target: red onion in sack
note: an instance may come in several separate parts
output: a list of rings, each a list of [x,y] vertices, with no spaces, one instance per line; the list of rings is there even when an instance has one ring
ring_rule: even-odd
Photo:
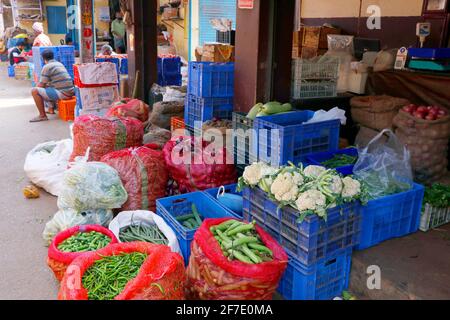
[[[227,152],[226,148],[214,148],[213,144],[194,137],[179,137],[167,142],[163,149],[165,161],[171,176],[178,185],[181,193],[190,192],[236,183],[237,179],[237,173],[233,161],[233,155]]]

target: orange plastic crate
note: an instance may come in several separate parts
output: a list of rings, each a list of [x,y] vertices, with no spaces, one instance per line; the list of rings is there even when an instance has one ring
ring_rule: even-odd
[[[172,117],[171,120],[171,132],[173,132],[178,129],[185,129],[185,123],[183,118],[179,117]]]
[[[64,121],[73,121],[75,118],[76,96],[69,100],[59,100],[58,103],[58,109],[59,117]]]

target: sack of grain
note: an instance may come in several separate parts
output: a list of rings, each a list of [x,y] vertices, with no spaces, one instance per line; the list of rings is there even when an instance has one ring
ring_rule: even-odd
[[[393,120],[401,108],[409,104],[409,101],[405,99],[393,97],[385,95],[379,96],[365,96],[352,98],[350,102],[351,108],[352,119],[359,124],[366,127],[377,130],[389,129],[392,128]]]

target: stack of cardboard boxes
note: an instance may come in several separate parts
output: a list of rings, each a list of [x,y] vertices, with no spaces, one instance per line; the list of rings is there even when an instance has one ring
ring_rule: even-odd
[[[333,34],[340,34],[341,30],[337,28],[325,26],[319,27],[309,27],[305,26],[300,28],[300,30],[293,32],[293,45],[292,58],[294,59],[301,58],[306,59],[310,59],[322,55],[326,53],[328,49],[328,35]]]

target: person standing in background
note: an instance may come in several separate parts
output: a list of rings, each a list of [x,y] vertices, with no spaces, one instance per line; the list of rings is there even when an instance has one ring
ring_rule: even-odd
[[[126,40],[125,36],[126,32],[126,26],[123,21],[123,17],[121,12],[119,11],[120,12],[116,12],[116,19],[112,21],[111,27],[111,31],[114,39],[114,43],[115,51],[120,54],[122,53],[126,53],[126,46],[125,42]]]
[[[52,46],[51,40],[50,39],[44,32],[43,24],[40,22],[35,22],[32,27],[35,33],[36,37],[33,43],[33,46],[38,47],[43,47]]]

